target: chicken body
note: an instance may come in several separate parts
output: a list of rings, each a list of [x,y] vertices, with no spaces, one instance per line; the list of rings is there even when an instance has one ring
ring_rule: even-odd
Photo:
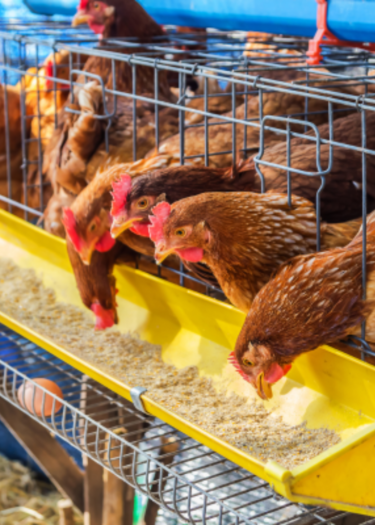
[[[89,267],[82,263],[80,257],[70,239],[68,237],[67,242],[68,255],[70,259],[76,280],[77,286],[82,300],[86,307],[90,309],[95,315],[96,319],[95,329],[100,330],[110,327],[118,323],[116,307],[116,281],[113,275],[113,268],[115,264],[130,262],[135,262],[137,258],[137,254],[122,243],[118,242],[108,251],[104,253],[96,251],[93,256]]]
[[[159,203],[153,210],[155,216],[150,218],[153,225],[149,229],[151,238],[156,244],[156,259],[160,262],[168,255],[175,253],[185,260],[192,262],[203,262],[209,266],[229,300],[244,312],[248,312],[256,294],[268,281],[273,273],[283,262],[297,255],[316,251],[316,216],[312,203],[299,197],[293,196],[290,208],[286,194],[257,194],[245,192],[206,193],[178,201],[171,206],[165,202]],[[323,250],[336,246],[343,246],[352,239],[359,227],[360,221],[355,221],[345,226],[322,224],[320,232]]]
[[[362,228],[347,246],[315,254],[296,257],[280,267],[273,279],[259,292],[252,305],[236,344],[235,355],[232,361],[245,378],[256,386],[261,397],[270,397],[269,383],[274,383],[285,374],[276,372],[289,365],[301,354],[315,349],[321,345],[331,343],[350,334],[360,335],[360,323],[366,319],[366,338],[375,343],[375,211],[367,218],[367,299],[363,301],[362,280],[362,257],[363,253],[362,236]],[[258,379],[263,373],[263,381]]]

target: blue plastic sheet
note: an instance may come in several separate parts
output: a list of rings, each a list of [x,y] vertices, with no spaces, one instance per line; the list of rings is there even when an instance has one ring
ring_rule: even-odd
[[[268,0],[264,1],[252,0],[139,0],[145,9],[161,24],[171,24],[195,27],[211,27],[223,30],[236,30],[261,31],[309,37],[315,35],[317,6],[315,0]],[[328,15],[328,27],[338,38],[364,42],[375,42],[375,0],[329,0]],[[57,14],[73,16],[77,8],[78,0],[24,0],[31,10],[37,13],[51,15]]]

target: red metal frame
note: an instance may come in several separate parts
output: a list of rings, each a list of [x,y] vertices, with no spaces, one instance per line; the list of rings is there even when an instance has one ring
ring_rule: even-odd
[[[355,47],[364,49],[370,51],[375,52],[375,43],[363,43],[341,40],[332,34],[328,28],[327,24],[328,0],[316,0],[318,5],[317,8],[317,31],[313,39],[309,40],[309,46],[307,54],[310,58],[306,61],[310,65],[318,65],[321,61],[321,44],[345,47]]]

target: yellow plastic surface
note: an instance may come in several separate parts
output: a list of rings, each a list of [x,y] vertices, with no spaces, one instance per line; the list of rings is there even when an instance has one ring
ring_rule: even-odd
[[[327,427],[333,429],[341,435],[343,441],[301,466],[289,471],[273,461],[263,462],[211,435],[154,402],[146,396],[141,396],[146,410],[267,481],[281,494],[291,500],[311,504],[324,504],[335,508],[375,516],[375,491],[372,486],[375,475],[375,371],[374,367],[332,348],[325,346],[298,359],[289,374],[273,388],[275,397],[265,405],[275,417],[282,417],[286,423],[297,424],[305,421],[309,428]],[[163,360],[180,368],[196,364],[201,374],[211,376],[219,386],[222,381],[231,390],[250,399],[255,396],[255,392],[227,363],[227,355],[232,350],[245,316],[235,308],[142,272],[124,266],[116,270],[119,292],[120,331],[135,331],[144,339],[163,346]],[[47,286],[54,289],[58,299],[72,304],[81,305],[66,251],[65,242],[5,212],[0,210],[0,255],[10,257],[21,267],[33,268]],[[53,340],[36,333],[0,311],[0,321],[68,363],[129,400],[129,387],[55,344]]]

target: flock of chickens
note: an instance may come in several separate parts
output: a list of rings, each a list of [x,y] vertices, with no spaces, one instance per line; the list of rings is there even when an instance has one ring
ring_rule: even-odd
[[[232,162],[232,126],[220,122],[207,128],[211,157],[207,168],[201,155],[206,141],[204,127],[189,127],[184,136],[185,155],[191,159],[187,165],[180,166],[180,141],[177,109],[164,108],[159,111],[160,146],[155,149],[155,110],[152,104],[137,101],[137,161],[133,161],[133,100],[123,97],[103,99],[102,88],[96,81],[84,82],[84,71],[100,75],[108,89],[113,87],[113,70],[109,59],[93,56],[86,60],[74,94],[74,102],[67,103],[67,89],[59,89],[59,98],[43,112],[47,125],[49,115],[60,109],[56,130],[43,125],[43,200],[48,203],[44,217],[45,229],[67,239],[67,248],[83,303],[95,313],[97,329],[105,329],[117,322],[114,265],[121,262],[134,262],[140,254],[155,258],[159,263],[167,257],[173,267],[182,261],[188,271],[209,283],[218,283],[231,303],[248,314],[230,361],[245,379],[253,384],[263,399],[273,396],[271,386],[287,373],[296,357],[319,346],[359,332],[362,321],[367,319],[367,339],[375,342],[374,296],[375,292],[375,212],[368,215],[367,228],[367,301],[362,298],[362,153],[342,147],[321,146],[321,164],[326,167],[332,154],[332,169],[321,196],[321,252],[316,253],[316,213],[313,203],[321,183],[320,177],[293,176],[291,206],[288,200],[286,174],[271,166],[262,167],[267,192],[262,195],[253,157]],[[153,37],[164,37],[164,32],[135,0],[82,0],[72,24],[88,23],[91,29],[106,38],[137,37],[145,43]],[[361,147],[362,135],[362,118],[359,112],[334,113],[333,131],[336,142]],[[263,93],[263,115],[304,114],[305,98],[292,93]],[[304,171],[316,171],[316,144],[307,138],[291,138],[291,166]],[[263,159],[274,164],[287,165],[286,145],[275,135],[266,131],[267,147]],[[326,101],[311,99],[309,110],[322,138],[329,138],[330,130],[326,114]],[[155,76],[151,68],[137,66],[136,94],[153,96]],[[127,62],[116,61],[116,88],[126,93],[132,92],[132,70]],[[259,129],[249,127],[245,138],[244,127],[237,125],[236,148],[256,149],[259,144]],[[367,156],[367,203],[369,211],[375,210],[375,157]],[[175,102],[176,98],[166,71],[159,71],[159,95],[161,100]],[[232,115],[230,98],[212,99],[208,100],[214,113]],[[111,112],[116,103],[117,109],[109,130],[109,151],[105,148],[104,129],[108,122],[93,117],[98,113]],[[375,124],[375,113],[369,113],[366,120],[368,149],[375,150],[375,134],[369,132]],[[259,96],[252,96],[247,102],[247,116],[259,117]],[[245,101],[238,95],[235,116],[245,118]],[[38,166],[30,165],[28,183],[37,185]],[[40,194],[31,190],[26,197],[29,205],[35,206]],[[298,71],[279,73],[285,80],[298,79]],[[201,115],[192,113],[191,122],[198,123]],[[66,56],[60,51],[58,59],[63,66]],[[77,113],[65,112],[66,106],[75,109]],[[63,77],[67,72],[61,66],[58,70]],[[343,88],[352,93],[355,88]]]

